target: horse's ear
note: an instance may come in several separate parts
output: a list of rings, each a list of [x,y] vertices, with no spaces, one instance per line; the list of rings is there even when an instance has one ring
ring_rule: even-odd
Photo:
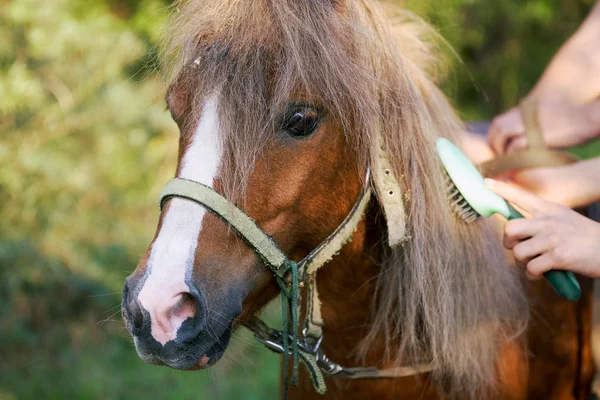
[[[373,181],[378,198],[384,212],[386,220],[388,236],[388,246],[394,247],[403,243],[408,239],[406,231],[406,215],[404,203],[404,194],[393,171],[389,154],[386,148],[385,141],[378,128],[372,148],[371,172],[373,177]]]

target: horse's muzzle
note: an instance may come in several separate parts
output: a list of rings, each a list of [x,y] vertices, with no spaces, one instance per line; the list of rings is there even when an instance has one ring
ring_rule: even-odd
[[[179,293],[165,301],[158,303],[157,307],[151,310],[147,310],[143,307],[135,294],[137,283],[135,278],[132,276],[127,279],[124,289],[122,303],[122,314],[126,326],[133,337],[138,353],[143,360],[152,364],[165,365],[179,369],[196,369],[208,367],[216,362],[221,356],[229,340],[231,332],[231,326],[223,326],[223,324],[209,324],[207,303],[203,294],[198,288],[191,286],[187,292]]]

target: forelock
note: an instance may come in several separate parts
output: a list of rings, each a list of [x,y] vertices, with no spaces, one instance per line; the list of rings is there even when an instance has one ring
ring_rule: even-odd
[[[360,22],[365,10],[360,7],[348,7],[345,3],[319,0],[263,0],[243,1],[202,0],[180,3],[170,23],[170,31],[162,55],[172,79],[192,94],[185,96],[194,103],[188,108],[197,116],[207,95],[215,92],[219,94],[219,112],[224,142],[235,160],[232,171],[238,184],[247,181],[247,173],[266,140],[277,125],[277,116],[290,100],[304,100],[320,106],[340,124],[350,139],[358,137],[358,132],[368,133],[374,119],[379,117],[378,79],[372,64],[373,51],[377,51],[377,46],[368,44],[375,36],[371,28]]]

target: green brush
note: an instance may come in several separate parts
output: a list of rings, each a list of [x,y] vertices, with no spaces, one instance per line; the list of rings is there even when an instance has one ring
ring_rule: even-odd
[[[525,218],[518,211],[511,206],[502,198],[487,188],[484,183],[484,178],[463,153],[447,139],[439,138],[436,142],[437,153],[446,170],[449,179],[448,186],[452,207],[462,219],[471,223],[481,216],[488,217],[497,213],[502,215],[509,220],[520,218]],[[571,301],[576,301],[582,296],[579,284],[571,271],[552,270],[543,274],[558,294]]]

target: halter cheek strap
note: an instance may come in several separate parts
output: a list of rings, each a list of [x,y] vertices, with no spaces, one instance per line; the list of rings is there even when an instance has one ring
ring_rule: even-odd
[[[383,209],[386,219],[388,238],[388,246],[395,247],[405,242],[408,238],[406,231],[406,215],[405,211],[403,193],[392,168],[389,153],[387,152],[384,140],[381,134],[381,130],[377,128],[374,146],[372,148],[373,156],[372,160],[374,181],[375,187],[379,201]]]

